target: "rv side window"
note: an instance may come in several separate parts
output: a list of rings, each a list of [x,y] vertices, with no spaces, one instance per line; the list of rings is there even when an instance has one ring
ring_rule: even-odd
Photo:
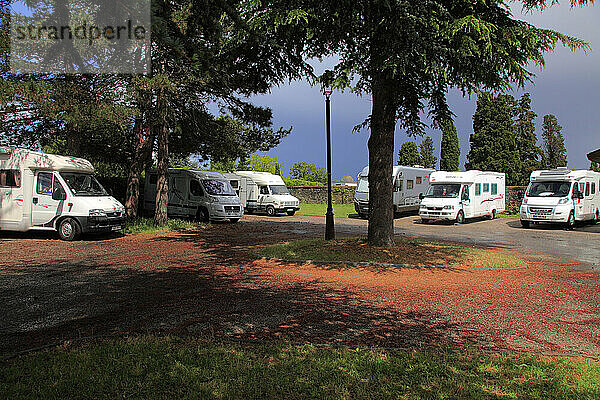
[[[21,170],[6,170],[0,170],[0,187],[12,187],[21,188]]]
[[[266,186],[260,186],[260,194],[263,194],[268,195],[269,193],[268,187]]]
[[[595,186],[595,182],[592,182],[591,187],[591,194],[594,195],[596,190]]]
[[[590,196],[590,183],[588,182],[586,183],[585,192],[585,197]]]
[[[416,177],[416,183],[417,185],[422,183],[422,177]]]
[[[52,173],[39,172],[37,180],[37,194],[44,194],[51,195],[52,193],[53,181],[53,177]]]
[[[484,183],[483,186],[483,191],[484,193],[488,193],[489,191],[489,183]]]
[[[491,186],[491,193],[492,195],[496,195],[497,193],[497,185],[496,183],[492,183]]]
[[[407,190],[409,190],[413,189],[414,185],[414,181],[412,180],[407,180]]]
[[[476,183],[475,186],[475,196],[480,196],[481,194],[481,185],[480,183]]]
[[[202,188],[200,184],[197,180],[191,180],[190,183],[190,191],[191,195],[199,197],[205,196],[204,195]]]

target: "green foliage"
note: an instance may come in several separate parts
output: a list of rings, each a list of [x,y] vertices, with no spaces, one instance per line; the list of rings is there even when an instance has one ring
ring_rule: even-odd
[[[590,163],[590,167],[589,169],[596,172],[600,172],[600,163],[592,162]]]
[[[435,168],[437,162],[437,158],[433,154],[434,150],[433,141],[428,135],[423,140],[420,145],[420,155],[422,166],[426,168]]]
[[[415,142],[409,141],[402,144],[398,154],[399,157],[398,164],[399,165],[407,166],[422,165],[422,160]]]
[[[212,171],[223,172],[234,172],[236,169],[236,164],[234,160],[230,160],[220,161],[211,160],[210,163],[210,170]]]
[[[255,171],[268,172],[274,174],[283,176],[282,169],[283,163],[278,162],[276,157],[271,157],[265,154],[252,154],[248,163],[249,170]]]
[[[296,178],[292,178],[290,179],[284,179],[286,186],[324,186],[324,183],[320,182],[310,181],[304,179]]]
[[[544,157],[545,167],[550,169],[558,167],[567,167],[567,154],[564,142],[564,138],[562,132],[562,128],[558,123],[557,119],[554,115],[550,114],[544,116],[542,130],[542,135],[544,147]]]
[[[512,102],[513,109],[514,127],[516,135],[517,146],[522,166],[520,171],[515,180],[516,185],[527,185],[531,172],[541,167],[542,151],[537,145],[537,136],[535,132],[534,120],[537,115],[531,109],[531,101],[529,93],[524,93],[519,100]]]
[[[518,146],[512,118],[512,96],[501,95],[495,96],[485,92],[481,92],[478,97],[476,111],[473,117],[473,128],[474,132],[470,137],[470,150],[467,156],[468,162],[465,168],[503,172],[507,174],[507,185],[518,185],[522,166],[519,155]]]
[[[310,163],[302,161],[294,164],[290,170],[290,174],[291,178],[314,182],[318,182],[320,184],[325,184],[327,181],[327,173],[324,168],[315,166],[315,164]]]
[[[169,168],[186,169],[201,169],[201,166],[198,161],[189,156],[173,155],[169,159]]]
[[[152,218],[145,218],[139,217],[128,221],[122,232],[128,234],[156,234],[171,231],[177,231],[195,229],[204,224],[201,223],[193,222],[188,220],[178,219],[169,219],[167,225],[163,227],[156,226]]]
[[[460,148],[457,131],[454,123],[452,119],[447,119],[442,128],[442,135],[440,155],[440,170],[447,171],[459,171],[459,166]]]

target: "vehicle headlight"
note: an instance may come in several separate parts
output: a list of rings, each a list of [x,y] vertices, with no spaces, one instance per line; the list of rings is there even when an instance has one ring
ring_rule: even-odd
[[[526,205],[527,204],[527,200],[529,199],[525,198],[522,200],[522,204]]]
[[[443,207],[443,209],[448,210],[454,209],[454,206],[452,205],[447,205]]]
[[[563,204],[567,204],[569,200],[567,197],[565,198],[561,198],[558,202],[559,205]]]
[[[95,217],[106,216],[106,212],[104,210],[100,209],[93,209],[89,211],[89,216],[91,217]]]

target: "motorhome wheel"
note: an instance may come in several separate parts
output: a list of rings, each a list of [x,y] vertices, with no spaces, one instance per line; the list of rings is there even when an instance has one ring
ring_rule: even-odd
[[[568,219],[567,223],[567,227],[570,228],[570,229],[575,227],[575,220],[574,211],[571,211],[571,212]]]
[[[275,216],[276,212],[274,207],[270,205],[266,207],[266,209],[267,215],[271,216]]]
[[[459,224],[463,224],[464,222],[464,214],[462,210],[460,210],[457,215],[456,220],[457,223]]]
[[[203,222],[209,222],[209,214],[207,209],[203,207],[199,207],[197,213],[197,220]]]
[[[287,215],[292,216],[295,214],[295,211],[287,211]]]
[[[429,223],[429,219],[423,219],[422,217],[421,222],[423,224],[427,224]]]
[[[496,216],[496,210],[492,210],[489,217],[490,220],[494,220]]]
[[[522,220],[520,221],[523,228],[528,228],[530,227],[530,223],[531,222]]]
[[[241,219],[237,218],[230,218],[230,220],[232,223],[236,223]]]
[[[71,241],[76,240],[80,233],[80,229],[78,223],[74,219],[70,218],[66,218],[60,222],[58,228],[58,233],[61,240],[67,241]]]

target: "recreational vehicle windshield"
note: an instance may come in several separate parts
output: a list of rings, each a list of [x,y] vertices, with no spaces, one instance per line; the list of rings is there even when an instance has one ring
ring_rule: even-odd
[[[394,190],[393,195],[394,213],[409,211],[418,211],[420,202],[420,195],[425,193],[429,185],[429,177],[434,170],[425,168],[401,166],[394,166],[391,179],[393,180]],[[358,182],[354,197],[354,202],[355,210],[361,218],[366,218],[369,214],[369,185],[368,180],[369,168],[367,165],[359,174],[357,178]]]
[[[124,206],[111,196],[106,191],[93,175],[94,167],[85,159],[39,153],[20,148],[0,147],[0,230],[24,231],[33,230],[56,230],[62,240],[75,240],[82,233],[120,230],[125,222]]]
[[[168,195],[167,214],[171,216],[176,216],[194,218],[203,221],[229,220],[236,223],[243,215],[243,208],[240,200],[226,178],[221,173],[209,171],[176,169],[169,169]],[[145,209],[151,213],[155,212],[157,173],[152,171],[146,178],[144,201]]]
[[[419,212],[422,222],[426,223],[432,220],[453,220],[461,224],[468,218],[487,216],[491,219],[495,218],[496,214],[505,211],[505,173],[473,171],[453,172],[440,171],[432,173],[430,177],[430,186],[421,203]]]
[[[530,181],[521,205],[520,212],[521,223],[523,227],[529,227],[531,223],[562,223],[572,227],[578,222],[587,221],[598,222],[600,210],[600,173],[586,170],[573,170],[562,169],[533,171],[530,177]]]

